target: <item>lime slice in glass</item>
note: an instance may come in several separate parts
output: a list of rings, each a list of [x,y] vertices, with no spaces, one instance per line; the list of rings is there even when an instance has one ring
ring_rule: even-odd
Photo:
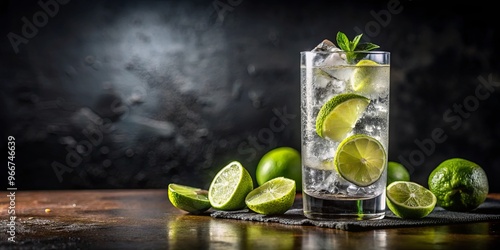
[[[342,177],[348,181],[360,186],[367,186],[372,184],[378,180],[382,175],[387,163],[386,153],[383,147],[379,141],[369,136],[358,134],[349,137],[343,140],[337,149],[335,160],[335,168]]]
[[[346,94],[337,95],[324,104],[320,110],[316,119],[316,132],[320,137],[327,138],[337,141],[341,141],[352,130],[370,102],[368,98],[355,94],[350,93]]]
[[[432,212],[436,204],[437,198],[431,191],[416,183],[407,181],[396,181],[387,186],[386,201],[388,207],[395,215],[402,218],[413,219],[423,218]]]
[[[249,193],[246,198],[245,201],[248,208],[257,213],[266,215],[277,214],[283,214],[293,205],[295,197],[296,189],[295,181],[284,177],[277,177],[266,182]]]
[[[372,66],[380,65],[372,60],[365,59],[358,62],[350,80],[352,87],[353,91],[366,94],[371,93],[373,88],[372,83],[375,76],[376,68]]]
[[[248,171],[237,161],[233,161],[218,172],[212,181],[209,190],[208,197],[213,208],[220,210],[237,210],[245,207],[245,197],[253,188],[253,181]]]
[[[208,191],[198,188],[172,183],[168,185],[168,196],[171,203],[177,208],[186,211],[190,213],[197,214],[203,212],[207,210],[211,207],[208,197]]]

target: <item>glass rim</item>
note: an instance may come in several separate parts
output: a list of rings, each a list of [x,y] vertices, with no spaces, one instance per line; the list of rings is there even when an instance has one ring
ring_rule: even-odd
[[[369,54],[389,54],[392,52],[386,51],[382,51],[379,50],[375,51],[354,51],[350,52],[344,51],[301,51],[300,54],[305,54],[309,53],[318,54],[341,54],[350,53]]]

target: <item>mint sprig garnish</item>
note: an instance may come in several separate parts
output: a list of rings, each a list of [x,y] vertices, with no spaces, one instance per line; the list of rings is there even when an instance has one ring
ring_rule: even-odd
[[[360,51],[369,51],[379,48],[381,47],[377,45],[372,43],[367,42],[363,43],[359,43],[363,34],[360,34],[354,37],[354,38],[351,42],[348,38],[343,32],[338,32],[336,38],[338,47],[341,49],[346,52],[347,61],[350,63],[354,62],[358,57],[362,57],[364,55],[356,53],[353,52]]]

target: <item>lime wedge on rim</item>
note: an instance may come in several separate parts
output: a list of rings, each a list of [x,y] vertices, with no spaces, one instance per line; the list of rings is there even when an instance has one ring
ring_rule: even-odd
[[[253,181],[248,171],[237,161],[233,161],[218,172],[212,181],[208,193],[208,197],[213,208],[221,210],[237,210],[245,207],[245,198],[249,192],[253,190]]]
[[[380,65],[372,60],[364,59],[358,62],[350,80],[351,81],[352,89],[357,92],[366,93],[370,93],[373,87],[372,84],[372,79],[374,79],[374,74],[376,69],[372,66]]]
[[[168,185],[168,196],[170,201],[176,208],[192,213],[197,214],[203,212],[207,210],[211,207],[208,197],[208,191],[198,188],[172,183]]]
[[[334,97],[324,104],[317,115],[316,122],[316,132],[320,137],[327,138],[337,141],[341,141],[354,127],[356,123],[363,113],[370,102],[368,98],[356,94],[348,93],[346,94],[341,94]]]
[[[386,201],[387,205],[392,212],[399,217],[403,218],[414,219],[425,217],[433,211],[437,201],[436,197],[431,191],[416,183],[407,181],[396,181],[387,186]]]
[[[255,212],[266,215],[277,214],[283,214],[293,205],[296,192],[296,185],[294,180],[283,177],[278,177],[268,181],[251,191],[246,197],[245,201],[248,208]]]
[[[386,152],[380,142],[374,138],[366,135],[358,134],[349,137],[343,140],[338,146],[334,162],[335,162],[335,168],[342,177],[348,181],[360,186],[368,186],[380,179],[387,164]]]

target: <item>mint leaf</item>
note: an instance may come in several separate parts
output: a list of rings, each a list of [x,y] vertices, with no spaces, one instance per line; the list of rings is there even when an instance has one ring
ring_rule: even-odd
[[[346,58],[349,63],[353,63],[356,59],[359,59],[365,55],[354,52],[358,51],[369,51],[381,47],[377,45],[372,43],[359,43],[363,34],[360,34],[354,37],[353,41],[349,41],[348,37],[342,32],[338,32],[336,38],[338,47],[344,51],[346,52]]]
[[[358,51],[369,51],[371,50],[380,48],[381,47],[377,45],[372,43],[361,43],[363,44],[358,44],[355,50]]]
[[[337,34],[336,41],[337,39],[337,44],[339,48],[345,51],[351,51],[350,43],[349,40],[345,34],[341,32],[338,32]]]
[[[360,34],[356,36],[351,43],[351,50],[349,51],[355,51],[361,38],[363,34]]]

